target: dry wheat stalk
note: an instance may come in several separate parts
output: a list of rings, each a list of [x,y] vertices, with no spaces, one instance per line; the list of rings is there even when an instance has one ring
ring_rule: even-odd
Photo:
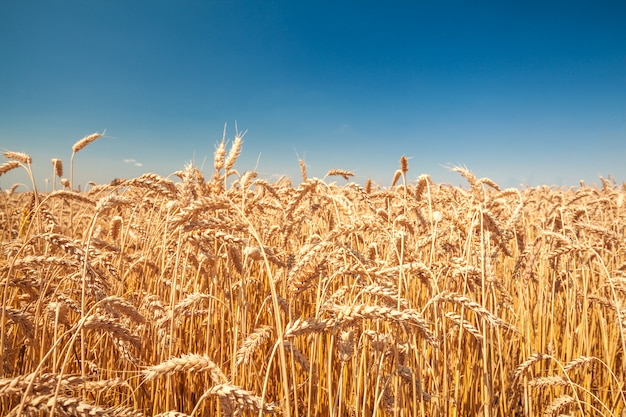
[[[225,159],[224,168],[226,173],[230,172],[230,171],[240,154],[242,145],[242,139],[245,134],[245,131],[241,136],[237,133],[232,144],[228,154]]]
[[[368,269],[368,273],[381,278],[393,278],[394,284],[397,279],[398,274],[402,273],[406,275],[411,274],[416,274],[419,279],[426,285],[430,287],[435,280],[433,272],[427,265],[421,262],[412,262],[385,268],[376,268]]]
[[[217,396],[224,408],[232,410],[234,408],[243,411],[251,411],[255,412],[262,411],[265,413],[274,413],[279,412],[279,408],[273,403],[264,403],[262,399],[251,392],[234,385],[226,384],[217,384],[207,391],[207,394]]]
[[[429,186],[432,182],[429,175],[425,174],[423,174],[418,177],[418,182],[414,192],[414,195],[415,199],[419,201],[425,190],[428,190]]]
[[[306,356],[296,347],[291,342],[287,340],[283,340],[284,348],[285,346],[286,351],[293,355],[294,358],[304,372],[309,372],[310,368],[310,364]]]
[[[396,289],[390,286],[381,284],[371,284],[361,289],[360,293],[365,293],[388,300],[389,306],[398,306],[404,308],[408,308],[409,304],[407,300],[400,297]]]
[[[0,398],[15,395],[23,395],[29,385],[34,378],[39,380],[34,389],[38,390],[33,392],[38,392],[44,389],[50,390],[48,389],[56,384],[56,378],[50,378],[50,375],[38,375],[34,372],[29,374],[17,376],[13,378],[4,378],[0,379]]]
[[[22,396],[26,394],[30,397],[35,396],[43,397],[53,395],[58,386],[61,392],[76,392],[88,382],[85,378],[75,375],[62,375],[51,373],[38,374],[34,372],[26,375],[21,375],[12,379],[9,378],[0,380],[0,397],[5,396]]]
[[[86,136],[81,139],[74,144],[72,148],[73,153],[77,153],[91,143],[103,136],[105,132],[101,132],[103,133],[94,133]]]
[[[476,196],[482,202],[481,184],[475,176],[471,171],[464,167],[457,166],[452,168],[451,171],[459,173],[462,176],[467,180],[471,187],[473,195],[476,199]]]
[[[331,169],[326,173],[325,177],[334,176],[339,176],[343,177],[346,181],[349,181],[351,176],[352,177],[356,175],[353,172],[339,169]]]
[[[136,307],[132,305],[129,301],[121,297],[115,296],[108,296],[99,302],[99,306],[100,305],[116,318],[120,315],[117,313],[122,313],[135,322],[140,324],[145,323],[145,319],[143,315],[138,311]]]
[[[339,338],[337,346],[337,359],[342,362],[348,362],[354,354],[355,343],[353,330],[341,330],[339,334]]]
[[[556,415],[560,415],[562,409],[567,407],[577,402],[572,396],[566,395],[561,395],[549,404],[546,408],[543,414],[544,416],[551,417]]]
[[[307,170],[305,162],[303,160],[299,159],[299,164],[301,172],[302,182],[304,183],[308,181]]]
[[[261,261],[265,259],[265,256],[271,262],[279,267],[284,268],[286,265],[275,255],[273,250],[269,247],[265,247],[261,248],[256,246],[246,246],[243,251],[244,256],[250,259],[257,261]]]
[[[56,198],[59,197],[65,200],[70,200],[95,206],[96,202],[83,193],[67,190],[57,190],[49,194],[48,199]]]
[[[166,317],[164,317],[157,322],[157,327],[161,328],[169,324],[171,320],[180,316],[181,314],[192,306],[202,301],[215,298],[209,294],[202,293],[198,292],[193,293],[189,294],[183,299],[179,301],[169,313]]]
[[[80,266],[79,262],[73,259],[63,258],[55,256],[35,255],[27,255],[22,258],[16,259],[13,265],[13,269],[32,268],[37,268],[54,265],[55,266],[67,268],[76,268]],[[0,271],[8,270],[9,267],[6,265],[0,268]]]
[[[284,338],[288,338],[311,333],[317,333],[322,332],[333,326],[329,321],[324,320],[320,320],[311,318],[305,319],[298,318],[294,321],[287,324],[284,334]]]
[[[119,238],[121,229],[123,224],[123,220],[122,216],[114,216],[111,220],[110,229],[109,231],[110,237],[113,241],[117,240]]]
[[[55,176],[59,177],[59,178],[63,176],[63,165],[62,160],[54,158],[51,161],[53,168]]]
[[[512,331],[517,332],[517,329],[503,320],[481,305],[468,297],[460,294],[443,291],[430,301],[443,301],[455,303],[475,312],[478,316],[484,318],[487,322],[493,326],[505,328]]]
[[[390,320],[398,323],[409,324],[417,327],[422,335],[428,343],[437,348],[438,343],[427,322],[418,311],[410,309],[398,310],[392,308],[381,306],[360,304],[348,305],[336,305],[328,306],[336,316],[334,325],[343,325],[351,323],[358,320],[369,319],[379,319]]]
[[[527,360],[522,363],[517,367],[513,376],[513,380],[516,381],[526,372],[526,370],[530,368],[533,364],[543,360],[550,360],[555,359],[551,355],[547,354],[540,353],[536,353],[531,355]]]
[[[584,252],[589,250],[592,248],[588,244],[584,243],[585,244],[571,244],[558,248],[547,254],[547,259],[552,260],[556,258],[564,255],[573,253],[578,252]]]
[[[26,153],[9,151],[5,151],[3,154],[4,157],[9,159],[13,159],[29,166],[32,162],[32,157]]]
[[[75,257],[79,262],[83,262],[85,258],[85,251],[75,242],[71,240],[65,236],[60,234],[50,233],[43,236],[48,240],[60,248],[65,252]]]
[[[484,338],[480,330],[475,327],[470,323],[462,318],[459,314],[452,312],[446,312],[445,315],[450,320],[464,329],[474,336],[478,341],[483,341]]]
[[[179,357],[175,357],[165,361],[157,365],[149,366],[141,372],[145,381],[153,380],[165,375],[169,375],[175,373],[204,372],[208,372],[212,380],[215,384],[226,383],[228,380],[219,367],[207,357],[199,354],[184,354]]]
[[[81,385],[77,385],[77,391],[80,389],[84,389],[91,392],[95,392],[108,391],[114,388],[121,387],[125,387],[130,388],[130,387],[127,381],[121,378],[113,378],[109,379],[90,381],[84,381]]]
[[[363,331],[363,335],[369,337],[371,345],[373,349],[379,352],[385,352],[389,346],[393,341],[392,335],[388,334],[383,334],[369,329]]]
[[[579,357],[565,364],[563,367],[564,372],[570,372],[575,369],[593,361],[597,359],[598,358],[587,356],[579,356]]]
[[[407,157],[403,155],[400,159],[400,170],[404,176],[408,172],[409,168],[408,159]]]
[[[224,136],[221,141],[219,145],[217,145],[214,154],[214,167],[216,172],[215,175],[215,179],[219,179],[220,171],[224,168],[226,152],[225,149],[226,146],[225,141],[225,130],[224,132]]]
[[[64,324],[70,327],[70,323],[68,315],[69,311],[68,304],[64,302],[60,301],[52,301],[46,306],[46,310],[51,320],[50,326],[61,324]]]
[[[109,417],[129,417],[134,416],[139,417],[144,415],[138,411],[131,409],[117,407],[109,408],[105,408],[85,402],[82,398],[59,396],[38,396],[30,399],[25,405],[24,411],[30,415],[32,412],[39,416],[42,412],[48,415],[54,413],[61,416]],[[19,407],[7,415],[9,416],[17,415]]]
[[[144,295],[142,300],[141,309],[146,312],[152,320],[158,320],[166,316],[167,312],[165,307],[163,303],[157,295],[151,294],[149,295]]]
[[[96,204],[95,209],[96,215],[104,211],[112,208],[131,204],[131,201],[127,197],[114,194],[108,194],[98,200]]]
[[[391,187],[394,187],[402,175],[402,171],[400,170],[396,170],[392,179],[391,183]]]
[[[269,326],[261,326],[248,335],[241,345],[236,355],[236,365],[247,364],[253,353],[269,339],[273,332],[273,329]]]
[[[251,170],[250,171],[246,171],[243,175],[241,175],[239,179],[233,183],[232,188],[232,189],[236,189],[239,185],[242,189],[246,189],[251,182],[253,180],[259,176],[258,172]]]
[[[34,336],[34,318],[32,313],[26,310],[15,309],[8,307],[2,307],[3,312],[8,321],[11,321],[20,327],[23,331],[24,335],[27,339],[32,340]]]
[[[19,161],[10,161],[0,165],[0,176],[8,172],[21,166]]]
[[[621,305],[617,304],[616,307],[619,325],[620,331],[621,329],[622,339],[626,341],[626,308],[622,308]]]
[[[307,194],[314,192],[321,181],[315,178],[311,178],[313,179],[306,180],[298,187],[297,192],[295,198],[290,199],[285,210],[285,216],[287,219],[291,219],[296,208]]]
[[[120,180],[115,183],[115,188],[128,187],[132,187],[150,190],[165,197],[169,200],[176,200],[178,197],[178,189],[172,181],[157,174],[151,173],[146,173],[137,178],[126,180]],[[142,195],[140,199],[145,200],[147,196]]]
[[[94,316],[96,315],[88,317],[84,320],[83,327],[89,330],[101,330],[111,334],[116,339],[130,343],[138,349],[141,349],[141,340],[139,336],[133,333],[122,324],[106,316]]]
[[[478,183],[487,185],[497,191],[500,191],[500,188],[498,184],[497,184],[492,180],[488,178],[484,177],[479,179],[478,178]]]
[[[528,385],[533,388],[542,388],[556,386],[567,386],[571,383],[566,378],[559,376],[541,376],[528,381]]]

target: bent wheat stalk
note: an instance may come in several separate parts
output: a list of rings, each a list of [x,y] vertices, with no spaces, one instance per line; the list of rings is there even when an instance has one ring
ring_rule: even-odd
[[[91,143],[98,139],[104,135],[105,131],[101,133],[94,133],[86,136],[81,139],[74,144],[72,148],[72,153],[70,163],[70,187],[74,187],[73,171],[74,171],[73,167],[73,163],[76,152],[77,153]]]

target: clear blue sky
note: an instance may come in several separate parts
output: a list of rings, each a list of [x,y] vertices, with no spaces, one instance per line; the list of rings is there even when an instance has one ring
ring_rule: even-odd
[[[79,181],[107,182],[117,177],[131,178],[150,171],[166,176],[193,160],[210,177],[213,152],[227,122],[227,139],[234,137],[236,120],[240,131],[247,130],[242,154],[235,167],[242,173],[253,168],[267,177],[284,174],[299,182],[298,156],[307,162],[309,175],[321,177],[332,167],[355,171],[359,183],[370,177],[387,187],[402,155],[410,157],[409,181],[426,172],[437,182],[464,183],[445,167],[463,164],[480,177],[488,176],[503,186],[536,185],[577,185],[579,181],[597,182],[600,175],[626,181],[626,1],[426,1],[213,1],[107,0],[41,1],[23,0],[0,2],[0,149],[31,153],[39,182],[52,175],[51,158],[62,158],[68,174],[71,146],[85,135],[106,129],[106,135],[77,154],[74,174]],[[22,171],[0,176],[0,187],[5,189],[16,182],[28,182]]]

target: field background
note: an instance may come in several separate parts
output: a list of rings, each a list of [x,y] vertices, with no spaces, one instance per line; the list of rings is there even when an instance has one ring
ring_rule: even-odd
[[[2,286],[0,345],[0,410],[2,415],[90,415],[199,416],[277,413],[288,416],[625,416],[626,320],[625,185],[601,177],[596,184],[567,189],[544,186],[504,190],[488,178],[477,178],[466,168],[455,169],[468,183],[464,188],[434,183],[427,175],[411,176],[406,158],[402,158],[391,185],[350,183],[352,173],[333,169],[324,179],[308,178],[304,162],[298,184],[286,178],[271,183],[234,168],[242,140],[219,144],[214,156],[214,171],[207,176],[191,164],[167,178],[150,174],[75,191],[71,181],[74,155],[100,136],[92,135],[74,145],[69,179],[65,179],[61,161],[52,162],[54,192],[37,193],[28,154],[6,152],[0,174],[22,168],[31,176],[32,192],[3,191],[0,198],[0,278]]]

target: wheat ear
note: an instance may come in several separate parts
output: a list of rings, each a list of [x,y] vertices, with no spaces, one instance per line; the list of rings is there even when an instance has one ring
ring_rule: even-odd
[[[20,162],[18,161],[10,161],[0,165],[0,176],[10,171],[19,167],[20,167]]]
[[[215,363],[205,356],[196,354],[183,354],[182,356],[169,359],[156,365],[150,366],[143,370],[142,373],[145,381],[153,380],[161,376],[184,372],[203,372],[208,371],[214,383],[218,384],[227,382],[227,378]]]
[[[215,395],[218,397],[223,408],[234,411],[233,408],[234,407],[242,411],[247,410],[255,412],[262,411],[266,413],[275,413],[279,411],[278,407],[273,403],[264,403],[261,397],[256,396],[251,392],[234,385],[226,384],[218,384],[209,389],[206,394],[211,395]]]
[[[91,143],[103,136],[105,132],[100,133],[94,133],[86,136],[81,139],[74,144],[72,148],[72,153],[70,163],[70,186],[72,187],[74,186],[73,177],[73,162],[75,154],[77,153]]]
[[[3,156],[9,159],[13,159],[22,163],[28,165],[32,164],[32,157],[26,153],[9,151],[4,151]]]

